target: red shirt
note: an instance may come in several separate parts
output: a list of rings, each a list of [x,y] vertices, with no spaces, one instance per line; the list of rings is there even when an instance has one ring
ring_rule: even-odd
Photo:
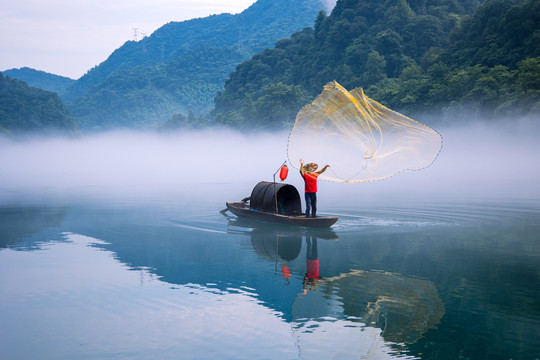
[[[319,175],[319,173],[308,173],[302,172],[302,176],[305,182],[305,192],[308,193],[316,193],[317,191],[317,178]]]

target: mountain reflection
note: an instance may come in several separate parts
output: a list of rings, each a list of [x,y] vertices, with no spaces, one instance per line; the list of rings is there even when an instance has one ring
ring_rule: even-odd
[[[64,218],[66,212],[65,208],[61,207],[31,206],[2,206],[0,209],[0,249],[17,245],[23,238],[28,237],[45,229],[59,226]],[[27,242],[26,247],[32,247],[36,244],[28,244]]]

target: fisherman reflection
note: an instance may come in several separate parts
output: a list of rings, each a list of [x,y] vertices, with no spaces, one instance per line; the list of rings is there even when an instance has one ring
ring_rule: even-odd
[[[315,288],[319,286],[320,279],[322,279],[319,274],[319,263],[317,243],[317,238],[313,236],[307,235],[306,238],[307,249],[306,254],[306,273],[304,277],[303,284],[303,291],[306,295],[307,290],[315,290]]]

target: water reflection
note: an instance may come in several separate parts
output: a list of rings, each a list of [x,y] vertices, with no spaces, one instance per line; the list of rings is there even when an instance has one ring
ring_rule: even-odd
[[[317,241],[317,237],[309,235],[306,238],[306,273],[303,280],[303,293],[306,294],[308,289],[312,290],[316,289],[319,285],[320,280],[322,279],[319,273],[319,259]]]
[[[335,231],[331,228],[305,228],[289,225],[285,225],[266,223],[254,220],[246,219],[228,215],[225,213],[223,214],[228,220],[228,232],[232,234],[244,234],[248,233],[255,234],[255,237],[266,237],[275,239],[276,237],[280,239],[294,238],[300,236],[314,236],[326,240],[339,240],[339,237]]]
[[[61,222],[64,218],[66,213],[66,209],[62,207],[28,206],[2,206],[0,209],[0,217],[1,221],[0,228],[0,248],[4,248],[14,246],[22,241],[22,239],[51,227],[59,226]],[[27,247],[34,245],[26,244]]]
[[[436,288],[430,281],[402,276],[398,274],[376,271],[351,270],[350,272],[327,278],[325,293],[340,297],[343,303],[343,311],[346,316],[362,319],[364,323],[381,328],[384,339],[392,342],[412,344],[422,337],[428,330],[436,328],[445,313],[445,307]]]
[[[233,349],[237,358],[258,358],[256,352],[245,352],[245,348],[254,346],[270,327],[274,327],[273,337],[286,345],[281,355],[267,358],[291,358],[291,346],[298,350],[298,358],[376,358],[411,357],[456,359],[461,353],[475,359],[487,354],[492,358],[534,358],[538,348],[538,319],[539,277],[538,208],[509,212],[507,206],[499,211],[501,216],[484,217],[493,206],[483,208],[467,223],[397,228],[387,225],[364,227],[362,231],[347,229],[305,229],[224,217],[211,208],[202,207],[186,210],[179,206],[158,206],[3,206],[0,219],[1,288],[5,315],[17,310],[1,331],[20,320],[16,317],[28,313],[26,325],[55,321],[56,332],[50,346],[59,348],[72,337],[61,340],[58,334],[69,334],[72,328],[55,319],[67,306],[75,312],[83,308],[89,319],[103,318],[100,328],[107,329],[111,315],[125,334],[132,323],[113,314],[121,313],[133,319],[151,309],[153,314],[140,320],[149,325],[160,323],[154,334],[178,334],[170,343],[183,339],[182,347],[193,355],[204,346],[191,345],[193,328],[209,343],[222,339],[219,348]],[[40,327],[32,333],[37,338],[51,331]],[[394,213],[381,211],[377,216],[395,220]],[[183,319],[183,323],[170,321],[170,312]],[[438,216],[461,211],[464,207],[454,207]],[[228,336],[227,326],[235,325],[235,336]],[[153,344],[142,341],[140,349],[151,348]],[[162,358],[173,358],[172,351]],[[419,223],[426,219],[417,214]],[[216,308],[228,315],[224,318]]]
[[[279,270],[282,277],[288,280],[292,276],[289,263],[297,259],[300,254],[302,247],[302,242],[305,237],[307,247],[306,262],[306,274],[304,277],[304,289],[308,283],[313,283],[320,278],[318,274],[319,270],[318,259],[317,238],[325,240],[339,240],[338,236],[331,228],[304,228],[285,225],[267,224],[252,220],[233,217],[223,214],[229,218],[228,228],[228,232],[232,234],[242,234],[250,236],[252,245],[255,251],[261,258],[273,260],[275,263],[277,273],[279,265]]]
[[[352,270],[350,272],[316,280],[309,289],[318,291],[309,292],[305,291],[297,296],[292,307],[293,319],[296,329],[311,332],[325,322],[334,322],[338,320],[345,322],[345,326],[361,328],[364,332],[367,328],[381,329],[377,334],[396,349],[403,350],[405,344],[410,345],[417,341],[428,331],[437,327],[445,313],[445,307],[434,285],[429,281],[405,277],[398,274],[374,271]]]
[[[327,332],[329,324],[339,322],[342,326],[362,330],[354,336],[361,338],[367,336],[372,339],[373,344],[385,344],[383,353],[390,351],[404,351],[404,344],[413,344],[428,331],[437,327],[445,313],[445,306],[434,284],[428,280],[404,276],[396,273],[355,269],[340,273],[321,273],[320,262],[329,261],[328,252],[322,259],[319,255],[319,242],[326,240],[338,240],[337,234],[331,229],[309,229],[275,226],[239,219],[229,219],[229,232],[235,234],[249,234],[255,251],[261,258],[275,261],[276,273],[290,281],[291,275],[290,262],[301,259],[304,263],[302,282],[302,290],[296,294],[291,305],[291,322],[299,339],[304,337],[301,333],[312,334],[318,331]],[[302,247],[306,248],[302,254]]]

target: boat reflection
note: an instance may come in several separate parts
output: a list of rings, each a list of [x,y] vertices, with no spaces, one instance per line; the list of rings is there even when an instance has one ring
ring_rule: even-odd
[[[280,239],[308,236],[312,236],[326,240],[338,240],[339,238],[335,231],[330,228],[307,228],[289,225],[285,225],[268,223],[242,218],[235,217],[224,214],[229,220],[227,232],[234,234],[255,234],[255,237],[282,238]]]
[[[302,286],[295,296],[291,308],[291,319],[297,329],[311,332],[329,319],[342,319],[354,327],[376,328],[385,342],[400,344],[411,344],[417,341],[428,331],[435,328],[445,314],[445,307],[434,284],[430,281],[385,271],[356,269],[340,269],[341,261],[331,257],[333,253],[331,243],[325,243],[324,252],[320,253],[320,240],[336,240],[340,238],[332,229],[308,229],[268,224],[236,218],[229,218],[228,233],[249,235],[254,250],[262,258],[275,261],[276,273],[289,280],[294,273],[302,280]],[[302,255],[303,244],[306,249]]]
[[[304,288],[315,286],[318,279],[319,268],[318,263],[317,239],[332,240],[338,240],[339,238],[335,232],[329,228],[306,228],[284,225],[269,224],[242,218],[233,217],[229,217],[228,232],[236,234],[244,234],[250,236],[252,245],[255,252],[262,258],[275,260],[276,272],[289,281],[292,275],[289,263],[297,259],[301,251],[303,238],[306,238],[307,252],[306,274],[304,277]]]

